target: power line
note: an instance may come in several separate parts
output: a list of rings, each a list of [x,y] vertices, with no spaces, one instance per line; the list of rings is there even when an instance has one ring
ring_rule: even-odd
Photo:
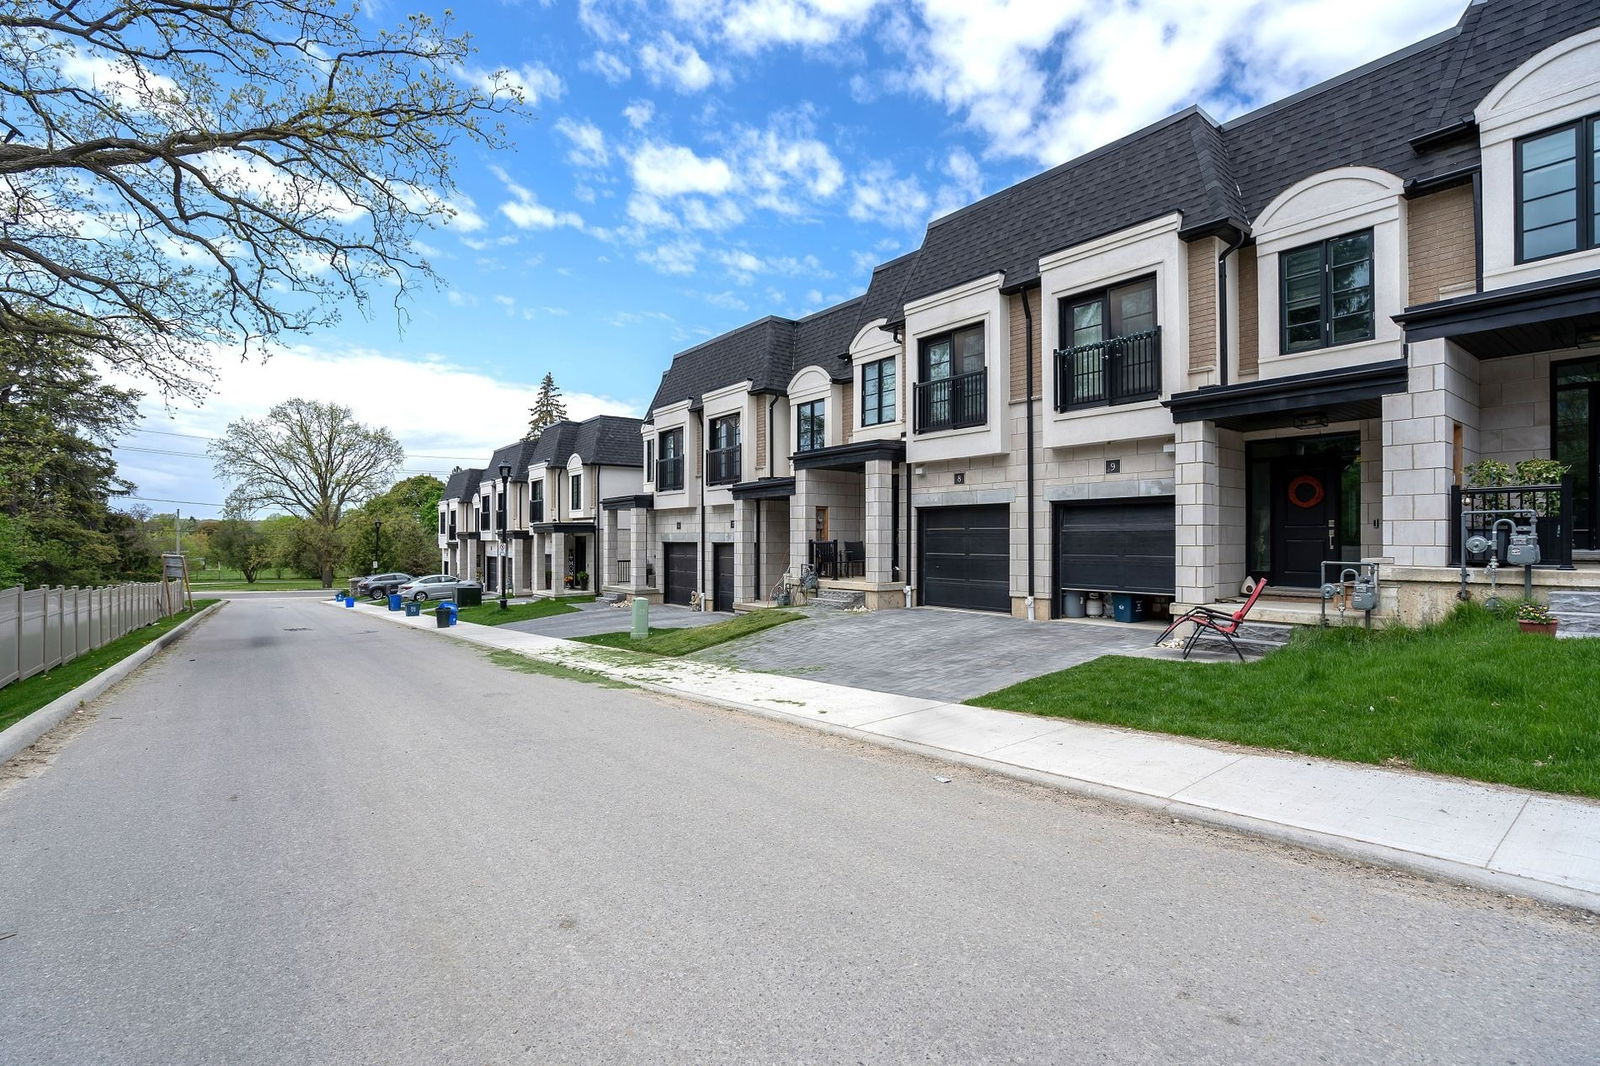
[[[223,508],[225,504],[212,503],[199,501],[140,497],[134,496],[121,496],[116,499],[148,503],[154,502],[159,503],[181,504],[204,507]]]

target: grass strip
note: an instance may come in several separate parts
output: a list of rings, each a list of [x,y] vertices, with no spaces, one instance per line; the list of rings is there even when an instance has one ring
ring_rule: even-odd
[[[1514,621],[1474,605],[1461,605],[1440,623],[1422,628],[1300,630],[1286,648],[1254,663],[1193,663],[1112,656],[1026,681],[966,701],[974,705],[1109,724],[1372,764],[1402,766],[1544,791],[1600,797],[1600,703],[1593,682],[1600,674],[1600,640],[1557,640],[1520,632]]]
[[[458,609],[458,621],[494,626],[576,612],[573,602],[591,602],[594,597],[572,597],[568,598],[538,600],[526,603],[510,604],[502,611],[497,602]]]
[[[629,689],[637,687],[629,683],[600,673],[581,670],[560,664],[532,658],[517,652],[506,650],[497,650],[488,653],[488,658],[498,666],[520,672],[597,685],[604,688],[619,689]]]
[[[582,642],[600,646],[664,656],[682,656],[744,637],[804,617],[797,612],[774,609],[765,609],[737,615],[725,621],[694,627],[661,629],[651,628],[647,637],[635,641],[628,632],[592,635],[572,638]]]
[[[53,669],[0,689],[0,729],[6,728],[79,686],[161,636],[217,600],[196,598],[194,607],[134,631]]]

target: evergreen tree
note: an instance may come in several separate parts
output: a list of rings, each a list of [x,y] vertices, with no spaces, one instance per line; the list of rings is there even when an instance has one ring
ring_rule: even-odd
[[[554,381],[552,373],[547,372],[541,382],[535,404],[530,410],[530,423],[526,439],[535,439],[547,427],[567,418],[567,412],[558,387]]]

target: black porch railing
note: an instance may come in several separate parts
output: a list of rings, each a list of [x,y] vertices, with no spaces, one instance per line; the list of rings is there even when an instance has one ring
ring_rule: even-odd
[[[914,432],[923,433],[980,426],[987,422],[987,369],[982,369],[965,374],[921,382],[916,385]]]
[[[809,540],[809,557],[818,577],[828,579],[865,578],[865,542],[841,541],[835,539],[822,541]]]
[[[1152,330],[1115,338],[1101,343],[1056,350],[1056,411],[1096,405],[1117,404],[1158,398],[1161,390],[1160,326]]]
[[[735,483],[740,479],[740,446],[734,445],[729,447],[707,450],[706,457],[707,481],[712,485]]]
[[[684,462],[682,456],[662,458],[658,461],[657,466],[656,489],[664,491],[681,490],[684,486]]]
[[[1541,567],[1573,569],[1574,524],[1571,516],[1574,487],[1572,477],[1566,477],[1560,484],[1496,487],[1476,487],[1452,486],[1450,490],[1450,562],[1452,566],[1461,566],[1463,515],[1466,511],[1466,537],[1481,536],[1494,544],[1494,556],[1504,562],[1511,530],[1503,524],[1496,528],[1495,522],[1504,516],[1481,512],[1532,510],[1536,514],[1535,531],[1538,541]],[[1466,564],[1480,567],[1489,561],[1490,552],[1469,553]],[[1513,519],[1519,527],[1525,523],[1519,519]]]

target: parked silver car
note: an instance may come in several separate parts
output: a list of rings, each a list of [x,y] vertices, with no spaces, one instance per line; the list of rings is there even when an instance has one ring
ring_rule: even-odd
[[[419,602],[453,598],[462,587],[476,589],[481,592],[482,587],[477,581],[463,580],[448,574],[435,574],[415,578],[399,587],[401,597]]]
[[[402,572],[391,572],[361,578],[356,581],[356,590],[358,594],[369,596],[376,598],[398,590],[402,585],[413,580],[412,575]]]

